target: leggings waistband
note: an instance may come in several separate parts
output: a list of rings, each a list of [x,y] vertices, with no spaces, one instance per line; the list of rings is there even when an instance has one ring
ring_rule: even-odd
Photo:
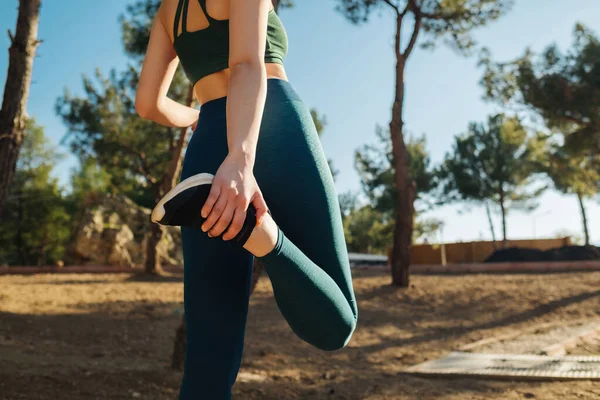
[[[289,82],[289,81],[277,78],[267,78],[267,94],[266,103],[273,101],[291,100],[292,101],[300,101],[300,98]],[[216,112],[223,112],[225,108],[227,96],[223,96],[206,102],[200,108],[200,114],[212,114]]]

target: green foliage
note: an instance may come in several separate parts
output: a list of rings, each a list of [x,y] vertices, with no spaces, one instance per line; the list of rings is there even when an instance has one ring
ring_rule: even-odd
[[[393,237],[393,229],[394,225],[392,220],[376,209],[369,205],[365,205],[349,214],[344,221],[344,228],[348,251],[373,254],[386,254],[387,248],[391,245]]]
[[[284,8],[292,8],[294,5],[293,1],[291,0],[272,0],[276,12]]]
[[[571,148],[563,146],[547,136],[542,139],[548,143],[540,154],[538,158],[539,171],[547,175],[552,181],[556,190],[565,194],[572,194],[577,196],[583,222],[582,226],[586,244],[589,244],[589,232],[586,212],[584,204],[584,199],[594,196],[600,192],[600,155],[593,155],[581,154],[581,152],[573,152]]]
[[[600,190],[599,178],[600,136],[600,41],[591,31],[580,24],[575,24],[573,44],[566,53],[562,53],[555,44],[549,46],[540,54],[535,54],[527,48],[524,55],[512,61],[505,63],[492,62],[489,52],[484,52],[480,63],[486,68],[481,81],[486,90],[486,98],[511,108],[541,117],[551,132],[551,136],[543,139],[539,143],[548,143],[545,151],[538,155],[538,169],[551,178],[556,189],[564,193],[577,194],[584,223],[584,233],[587,241],[589,239],[583,199],[597,194]]]
[[[471,33],[474,28],[485,26],[489,22],[495,20],[511,8],[513,0],[337,0],[337,9],[351,22],[355,24],[366,23],[374,10],[390,10],[394,13],[395,25],[394,51],[396,64],[396,79],[394,103],[392,109],[391,134],[400,141],[408,142],[406,147],[396,146],[395,154],[391,157],[392,151],[383,150],[383,157],[370,155],[371,149],[365,148],[357,153],[356,165],[360,175],[363,188],[377,211],[391,213],[404,219],[403,225],[414,231],[409,234],[394,236],[394,247],[405,248],[410,245],[410,239],[416,229],[405,222],[414,218],[415,200],[421,199],[434,180],[428,178],[428,159],[424,151],[424,138],[419,145],[419,139],[406,141],[403,136],[404,71],[407,60],[419,40],[424,48],[431,48],[440,40],[444,41],[460,53],[467,54],[476,46]],[[392,261],[392,278],[395,285],[408,286],[408,275],[407,271],[410,261],[405,252],[394,252],[401,257]],[[398,177],[398,184],[404,190],[399,193],[395,187],[395,173]],[[408,30],[406,22],[409,18],[412,24]],[[394,170],[385,167],[386,163],[394,166]],[[410,165],[403,165],[408,158]],[[403,36],[408,32],[408,40]],[[416,194],[412,189],[416,185]]]
[[[455,49],[465,53],[474,47],[475,42],[471,34],[473,29],[484,26],[488,23],[497,19],[511,9],[513,0],[338,0],[337,8],[347,19],[356,24],[367,22],[372,12],[376,10],[392,9],[398,15],[404,16],[410,13],[414,18],[419,17],[423,31],[426,35],[423,47],[430,48],[440,39]]]
[[[19,265],[42,265],[51,264],[63,258],[66,244],[70,233],[70,215],[67,211],[67,203],[63,197],[56,178],[50,176],[56,163],[61,157],[45,138],[43,128],[37,125],[34,119],[29,119],[17,166],[14,179],[6,205],[0,230],[0,264]]]
[[[338,200],[340,207],[341,216],[343,221],[351,214],[357,209],[358,203],[358,194],[351,191],[347,191],[338,195]]]
[[[310,111],[311,116],[315,125],[315,127],[319,136],[321,136],[325,127],[327,124],[327,120],[325,115],[321,114],[319,114],[318,110],[315,108],[311,108]]]
[[[540,171],[548,175],[557,190],[566,194],[574,194],[584,197],[590,197],[594,196],[600,192],[600,156],[583,155],[572,151],[556,143],[550,143],[546,149],[545,155],[540,161]]]
[[[392,159],[393,155],[391,139],[388,129],[377,126],[375,131],[378,143],[374,145],[366,144],[355,152],[355,167],[360,178],[363,191],[375,209],[388,215],[393,215],[396,202],[397,191],[394,184],[394,172]],[[431,191],[434,185],[434,173],[429,156],[426,149],[426,140],[424,135],[419,137],[409,136],[406,145],[409,158],[409,168],[411,176],[416,184],[417,200],[421,200],[421,205],[427,201],[425,195]]]
[[[444,226],[444,222],[436,218],[420,218],[415,221],[414,225],[413,238],[413,242],[422,241],[427,241],[430,243],[435,243],[439,242],[439,238],[438,233]]]
[[[146,53],[149,40],[152,22],[160,5],[161,0],[136,0],[136,2],[127,6],[126,13],[121,15],[118,20],[121,23],[122,35],[125,52],[132,60],[135,63],[129,67],[125,74],[129,85],[134,91],[137,86],[141,64]],[[169,97],[185,104],[189,83],[186,78],[181,65],[179,65],[170,88]]]
[[[483,54],[481,63],[486,69],[481,81],[486,90],[486,97],[501,104],[532,111],[542,117],[549,128],[565,135],[565,145],[572,150],[588,154],[600,154],[600,42],[595,35],[581,24],[576,24],[574,31],[574,40],[567,53],[561,53],[556,45],[550,45],[541,54],[536,55],[529,49],[518,59],[505,63],[492,62],[488,51]]]
[[[81,166],[77,169],[72,171],[71,182],[72,191],[71,195],[77,204],[82,203],[86,194],[91,193],[104,193],[109,191],[110,175],[92,158],[88,158],[82,161]]]
[[[370,203],[357,209],[357,199],[355,194],[347,193],[340,197],[340,205],[344,216],[346,239],[352,251],[369,252],[385,254],[386,249],[391,246],[393,236],[395,220],[395,209],[397,190],[395,189],[391,138],[388,130],[377,125],[376,130],[377,143],[364,145],[355,152],[355,166],[360,178],[363,192]],[[426,147],[425,136],[417,137],[410,136],[406,144],[409,157],[409,168],[417,188],[417,204],[426,205],[428,200],[426,196],[434,188],[434,173]],[[421,238],[432,237],[439,228],[440,221],[418,219],[415,224],[413,235],[415,241]]]
[[[84,97],[72,97],[67,91],[57,102],[56,111],[62,118],[68,130],[62,141],[68,143],[72,151],[83,161],[94,157],[110,177],[112,187],[130,196],[137,191],[150,191],[164,173],[170,158],[170,150],[178,131],[174,128],[159,127],[152,122],[139,118],[134,109],[134,92],[128,88],[127,81],[117,80],[114,71],[109,79],[103,78],[98,71],[96,86],[88,77],[84,78]]]
[[[320,138],[321,137],[325,128],[327,124],[327,120],[325,115],[319,113],[316,108],[311,108],[310,113],[314,123],[317,132]],[[333,163],[331,159],[328,159],[328,164],[334,180],[335,180],[339,172],[333,167]]]
[[[531,210],[537,206],[534,200],[540,195],[545,188],[529,189],[532,179],[537,170],[540,149],[543,143],[536,137],[530,137],[517,117],[510,118],[499,114],[488,118],[488,125],[471,123],[466,134],[456,136],[452,151],[447,153],[444,161],[437,171],[443,198],[447,201],[457,201],[474,202],[484,205],[486,201],[491,200],[500,206],[503,218],[504,232],[506,211],[517,208]]]
[[[146,51],[149,40],[151,27],[152,22],[161,4],[161,0],[139,0],[132,4],[126,6],[126,14],[119,17],[119,21],[121,25],[124,46],[126,54],[140,62],[142,61]]]
[[[358,208],[356,205],[356,198],[350,194],[345,194],[341,199],[340,204],[343,214],[344,230],[347,244],[349,251],[354,252],[377,254],[387,254],[387,250],[392,244],[395,222],[393,218],[378,210],[369,204]],[[436,242],[438,238],[437,233],[443,224],[441,220],[433,219],[419,218],[414,225],[413,238],[414,242],[427,239],[430,242]]]
[[[156,0],[141,0],[127,7],[127,15],[121,16],[124,44],[127,53],[135,63],[119,75],[114,69],[106,78],[98,70],[94,80],[84,75],[83,79],[84,95],[80,97],[71,95],[68,90],[57,100],[56,111],[62,118],[68,130],[61,142],[68,144],[73,152],[78,155],[82,163],[91,158],[95,159],[104,172],[111,190],[118,190],[144,207],[152,207],[158,195],[158,187],[172,157],[172,153],[181,131],[177,128],[165,127],[139,117],[135,110],[135,92],[139,78],[139,68],[149,40],[150,24],[153,19],[160,2]],[[185,103],[189,86],[182,71],[177,70],[169,94],[174,100]]]

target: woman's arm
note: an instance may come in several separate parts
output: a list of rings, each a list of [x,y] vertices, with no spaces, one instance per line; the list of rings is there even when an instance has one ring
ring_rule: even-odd
[[[256,148],[266,95],[266,73],[264,61],[268,15],[271,4],[270,0],[230,0],[229,26],[230,32],[230,47],[229,60],[230,74],[226,107],[227,121],[227,137],[229,152],[216,174],[208,197],[201,211],[203,217],[207,218],[202,227],[203,231],[208,231],[211,236],[218,236],[231,224],[222,240],[230,240],[239,232],[245,219],[248,206],[251,202],[256,209],[257,221],[260,222],[267,211],[267,206],[253,174]]]
[[[167,93],[178,65],[179,61],[163,22],[163,5],[161,4],[152,25],[149,43],[142,67],[136,95],[135,104],[136,111],[142,118],[151,120],[159,124],[172,127],[186,127],[191,126],[198,120],[198,110],[178,103],[167,97]]]
[[[268,13],[270,6],[270,0],[230,0],[230,52],[229,59],[230,73],[227,102],[227,130],[229,150],[230,155],[245,160],[253,165],[259,130],[263,112],[266,95],[266,73],[264,60]]]

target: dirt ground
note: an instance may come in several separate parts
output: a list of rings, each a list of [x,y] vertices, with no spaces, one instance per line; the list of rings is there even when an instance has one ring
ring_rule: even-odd
[[[348,347],[338,352],[319,352],[295,337],[277,310],[268,279],[262,279],[251,301],[244,359],[239,379],[234,388],[234,399],[250,400],[323,399],[353,400],[426,399],[468,400],[481,399],[600,399],[600,383],[592,381],[518,381],[469,378],[423,378],[402,373],[404,368],[442,355],[469,343],[489,337],[532,328],[536,324],[567,324],[574,321],[598,320],[600,313],[600,272],[549,274],[436,276],[413,276],[411,288],[401,291],[390,286],[387,274],[381,270],[355,270],[354,279],[359,305],[359,326]],[[0,399],[176,399],[181,375],[169,369],[174,335],[181,317],[182,286],[180,277],[149,281],[123,274],[57,274],[30,276],[0,276]]]

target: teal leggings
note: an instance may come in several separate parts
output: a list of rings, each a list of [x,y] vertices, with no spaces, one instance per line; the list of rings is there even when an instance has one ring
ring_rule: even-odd
[[[332,176],[309,111],[288,82],[277,79],[268,79],[267,97],[257,147],[254,174],[275,222],[279,228],[277,245],[271,252],[260,258],[271,281],[277,305],[291,328],[301,339],[318,348],[327,351],[341,349],[347,344],[357,324],[357,310],[339,206]],[[209,399],[214,400],[229,399],[241,362],[249,301],[249,293],[254,256],[238,244],[218,238],[210,238],[198,228],[181,227],[184,262],[184,303],[187,332],[185,367],[179,398],[187,400]],[[186,151],[180,180],[202,172],[215,174],[228,152],[226,129],[226,97],[206,102],[201,108],[198,124]]]

